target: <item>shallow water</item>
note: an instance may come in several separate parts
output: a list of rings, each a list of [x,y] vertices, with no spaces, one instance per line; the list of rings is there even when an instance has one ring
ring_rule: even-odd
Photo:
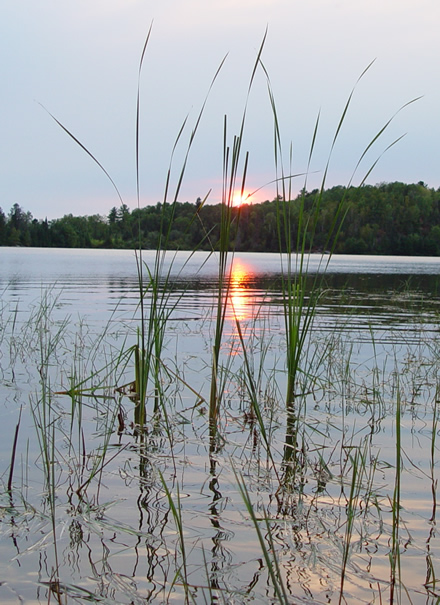
[[[1,603],[89,602],[113,603],[184,602],[186,583],[193,602],[277,602],[256,530],[237,485],[244,481],[268,550],[276,555],[287,596],[295,603],[339,602],[344,551],[349,546],[343,592],[347,602],[384,602],[390,600],[393,556],[402,569],[395,583],[395,602],[436,603],[439,544],[436,527],[437,459],[438,309],[439,259],[333,256],[307,345],[307,395],[298,398],[298,439],[294,480],[287,481],[285,463],[285,329],[280,280],[284,263],[277,254],[239,254],[234,259],[220,368],[225,390],[219,421],[221,440],[214,452],[209,437],[207,412],[211,374],[211,356],[217,296],[217,259],[204,253],[170,255],[168,292],[170,313],[164,344],[162,382],[167,415],[154,425],[151,414],[154,397],[149,400],[147,438],[141,446],[132,431],[133,402],[113,389],[134,379],[132,359],[125,368],[119,353],[135,343],[139,318],[138,278],[134,253],[128,251],[0,249],[1,327],[0,475],[2,482],[0,557],[5,571],[0,591]],[[237,321],[241,327],[258,393],[269,449],[250,406]],[[11,495],[7,493],[12,445],[20,411],[22,407]],[[396,473],[396,404],[401,406],[401,473]],[[316,256],[310,259],[310,284],[329,258]],[[96,389],[73,397],[58,394],[73,384]],[[392,517],[398,479],[401,513],[398,526]],[[48,502],[45,477],[50,475],[56,499]],[[178,532],[179,518],[170,506],[170,498],[179,505],[183,533]],[[152,269],[155,253],[145,251],[143,261]],[[43,438],[50,453],[48,464],[41,455]],[[119,408],[124,416],[124,429],[117,435]],[[98,456],[107,447],[103,462]],[[49,584],[58,576],[60,585]]]

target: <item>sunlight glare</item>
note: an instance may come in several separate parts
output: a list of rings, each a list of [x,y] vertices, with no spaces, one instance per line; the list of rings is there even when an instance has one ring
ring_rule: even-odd
[[[235,190],[232,196],[232,201],[234,206],[239,208],[242,204],[247,202],[250,197],[250,193],[246,190],[241,191],[241,189],[236,189],[238,190]]]
[[[251,315],[251,307],[249,307],[249,302],[247,294],[248,283],[251,275],[245,264],[240,261],[234,260],[231,273],[231,286],[230,297],[232,305],[233,317],[239,321],[249,319]]]

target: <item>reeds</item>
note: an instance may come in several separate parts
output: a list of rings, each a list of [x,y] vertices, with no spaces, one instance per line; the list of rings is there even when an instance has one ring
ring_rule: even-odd
[[[264,559],[271,582],[276,602],[282,604],[287,605],[290,601],[283,579],[281,570],[270,524],[270,520],[267,516],[266,512],[263,508],[264,519],[257,519],[244,479],[235,473],[237,484],[248,514],[256,531]],[[265,531],[263,532],[260,527],[261,521]]]
[[[282,291],[286,345],[285,365],[287,378],[286,389],[286,435],[284,453],[285,475],[284,481],[285,487],[292,486],[295,482],[301,420],[306,414],[306,397],[313,388],[314,377],[310,370],[313,364],[310,352],[309,342],[315,319],[317,306],[325,288],[325,274],[336,246],[349,206],[343,193],[328,226],[324,243],[320,250],[315,250],[316,227],[322,211],[322,197],[325,188],[333,154],[346,120],[356,87],[371,67],[372,62],[361,74],[352,90],[344,107],[332,140],[321,183],[307,212],[305,207],[307,184],[319,130],[320,115],[317,117],[309,151],[307,168],[304,174],[294,173],[292,165],[292,146],[290,146],[288,170],[285,166],[280,122],[269,76],[264,67],[272,110],[274,129],[274,151],[277,191],[277,225],[282,271]],[[393,115],[367,144],[355,166],[347,188],[349,188],[356,173],[367,153],[380,138],[393,120]],[[300,198],[293,201],[293,181],[304,175],[304,186]],[[320,255],[318,270],[311,277],[308,271],[311,254],[315,252]],[[382,153],[369,167],[361,181],[362,185],[380,158]],[[387,146],[386,151],[399,141],[400,137]],[[402,107],[399,111],[416,100],[414,99]]]
[[[220,352],[222,344],[224,327],[227,308],[230,301],[230,295],[232,268],[232,261],[235,247],[234,238],[234,227],[236,232],[238,225],[233,225],[234,218],[238,224],[240,212],[233,213],[235,191],[240,185],[241,199],[244,193],[249,159],[250,154],[246,153],[242,167],[242,148],[249,98],[266,39],[265,34],[257,55],[248,86],[246,101],[241,120],[239,133],[234,136],[232,145],[228,146],[228,128],[227,117],[224,118],[223,139],[222,194],[220,228],[220,236],[218,246],[218,289],[216,311],[216,319],[212,351],[212,367],[211,384],[209,400],[209,422],[210,426],[211,448],[215,451],[217,434],[219,414],[222,398],[222,392],[219,388]]]
[[[154,264],[152,268],[144,264],[142,254],[142,229],[139,223],[139,246],[136,257],[139,282],[139,294],[140,324],[138,332],[138,343],[134,349],[135,373],[135,389],[137,394],[135,402],[135,423],[142,431],[146,418],[146,402],[148,386],[151,379],[154,390],[154,402],[153,413],[157,414],[161,410],[166,415],[163,399],[161,375],[163,366],[162,355],[165,334],[168,322],[178,304],[179,298],[171,304],[173,257],[177,252],[168,252],[168,245],[174,219],[176,206],[185,174],[189,157],[204,111],[210,92],[224,63],[224,58],[214,76],[186,144],[183,163],[177,174],[174,192],[170,202],[169,199],[173,173],[173,160],[175,152],[184,134],[188,118],[185,119],[175,140],[167,173],[162,204],[161,220]],[[144,45],[139,66],[136,120],[135,152],[136,156],[136,184],[138,208],[140,208],[140,169],[139,165],[141,109],[140,100],[140,83],[144,59],[151,32],[151,26]],[[195,209],[193,221],[197,221],[199,209]],[[166,270],[164,268],[167,256],[171,259]],[[209,195],[209,191],[202,204],[203,205]],[[147,277],[145,286],[144,280],[145,274]],[[192,257],[190,253],[187,262]]]
[[[324,249],[315,250],[316,233],[331,157],[351,106],[353,89],[336,127],[321,185],[307,209],[306,187],[319,131],[319,116],[314,129],[305,174],[295,175],[289,150],[288,170],[285,166],[281,126],[268,74],[262,62],[266,34],[258,50],[237,135],[229,142],[230,126],[225,116],[223,125],[222,204],[218,240],[211,252],[218,260],[216,299],[211,319],[213,335],[208,341],[209,361],[195,384],[167,359],[170,322],[186,290],[175,291],[175,252],[169,250],[169,239],[190,152],[204,113],[205,99],[192,130],[185,141],[187,120],[181,125],[165,179],[158,244],[151,263],[146,262],[139,223],[139,245],[136,252],[138,305],[134,333],[127,333],[120,349],[96,359],[91,354],[86,363],[78,360],[86,347],[82,341],[72,348],[65,341],[69,319],[55,326],[48,318],[50,310],[46,300],[32,319],[37,328],[39,390],[32,395],[32,413],[40,450],[39,458],[51,523],[55,561],[48,585],[62,603],[61,589],[67,594],[80,589],[73,583],[62,583],[62,568],[69,559],[60,557],[57,518],[63,514],[58,503],[63,502],[74,520],[96,538],[79,539],[89,550],[92,574],[97,585],[107,576],[123,577],[110,569],[108,554],[122,536],[119,546],[127,558],[134,553],[135,562],[130,572],[134,584],[142,550],[150,566],[147,574],[150,592],[131,586],[130,602],[153,602],[159,593],[168,601],[183,587],[185,602],[198,602],[207,590],[213,601],[220,592],[226,602],[230,593],[244,602],[262,597],[278,603],[301,601],[317,602],[310,586],[318,576],[312,562],[309,567],[294,558],[326,559],[319,551],[324,540],[330,552],[327,571],[318,580],[332,585],[340,603],[349,598],[347,587],[356,554],[354,544],[364,549],[362,528],[356,541],[357,522],[368,527],[368,536],[378,551],[383,550],[385,530],[377,531],[373,511],[382,511],[386,497],[376,486],[377,469],[388,479],[390,464],[373,454],[372,442],[380,424],[386,421],[385,366],[379,380],[378,354],[372,331],[375,371],[372,374],[372,397],[358,395],[364,391],[353,372],[353,350],[348,342],[340,366],[332,365],[338,326],[317,344],[312,339],[326,274],[348,206],[343,195],[326,233]],[[282,273],[281,284],[282,333],[263,389],[261,369],[256,379],[252,367],[251,336],[260,348],[261,364],[265,363],[264,337],[256,334],[256,327],[246,326],[232,310],[233,344],[225,342],[225,328],[229,320],[235,236],[241,212],[233,207],[237,188],[244,193],[250,158],[243,150],[248,104],[257,72],[266,76],[274,126],[275,183],[278,212],[277,223]],[[244,562],[232,554],[223,571],[217,566],[218,542],[234,539],[215,533],[216,545],[210,552],[206,535],[188,537],[185,504],[194,515],[207,518],[216,531],[223,511],[218,506],[201,506],[196,515],[190,507],[197,489],[197,498],[205,499],[205,483],[213,493],[216,504],[223,499],[218,489],[218,476],[223,472],[234,486],[223,507],[244,507],[246,530],[254,532],[262,555],[247,554],[257,570],[251,580],[221,592],[217,579],[223,573],[226,587],[235,565],[238,569]],[[390,599],[401,599],[401,551],[400,551],[402,477],[402,407],[400,393],[390,407],[396,415],[394,489],[390,500],[389,536]],[[109,521],[104,519],[113,502],[101,503],[107,480],[122,482],[139,520]],[[252,421],[253,444],[228,432],[231,425],[242,428],[249,418],[242,419],[230,401],[229,383],[243,394]],[[135,140],[137,203],[140,209],[140,81],[151,30],[148,32],[139,65]],[[73,349],[68,388],[52,375],[60,350]],[[437,415],[434,415],[431,434],[430,479],[433,499],[432,524],[436,508],[435,466]],[[212,557],[217,583],[206,587],[192,579],[192,573],[208,572],[208,558]],[[7,491],[14,491],[19,419],[10,456]],[[253,446],[260,440],[266,451],[267,464],[260,476],[241,469],[260,467],[258,448]],[[178,384],[190,402],[178,409],[177,397],[169,397],[169,385]],[[179,144],[186,145],[183,164],[174,180],[174,154]],[[166,548],[165,530],[172,519],[177,535],[173,551]],[[199,483],[196,490],[184,484],[186,470],[194,464]],[[112,180],[95,156],[57,120],[56,121]],[[354,170],[391,122],[387,122],[366,146]],[[348,416],[353,407],[367,420],[360,429]],[[294,179],[304,178],[303,194],[294,200]],[[319,268],[314,274],[308,270],[312,254],[319,254]],[[106,552],[100,555],[104,571],[97,571],[96,543]],[[172,468],[173,491],[164,479],[164,469]],[[203,463],[191,461],[186,449],[194,448]],[[427,586],[436,589],[432,559]],[[311,405],[329,410],[318,419]],[[128,400],[133,406],[127,419],[122,404]],[[292,579],[292,569],[302,570],[296,583]],[[92,592],[81,587],[83,598],[92,599]],[[207,418],[194,412],[207,405]],[[230,352],[239,352],[239,370]],[[283,521],[274,533],[274,516]],[[113,598],[97,593],[96,601]],[[57,398],[71,403],[65,410]],[[357,442],[358,432],[369,432]],[[194,221],[203,220],[195,209]],[[148,518],[147,530],[143,527],[144,515]],[[106,336],[98,340],[104,348]]]
[[[401,513],[401,486],[402,464],[401,416],[401,400],[399,384],[397,384],[397,395],[395,415],[396,447],[395,470],[395,478],[393,496],[391,501],[392,519],[392,527],[390,553],[390,603],[401,602],[401,576],[400,553],[400,535]]]

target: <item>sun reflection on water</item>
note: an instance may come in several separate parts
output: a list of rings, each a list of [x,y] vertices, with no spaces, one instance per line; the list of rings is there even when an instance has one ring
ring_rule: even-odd
[[[232,319],[239,321],[247,320],[252,318],[253,314],[252,310],[253,306],[249,296],[249,290],[250,284],[253,274],[251,267],[241,260],[234,259],[231,270],[230,294],[231,310]]]

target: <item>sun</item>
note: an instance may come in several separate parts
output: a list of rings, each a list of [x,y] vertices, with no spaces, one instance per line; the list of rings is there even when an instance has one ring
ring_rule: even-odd
[[[247,201],[250,196],[250,193],[246,190],[236,189],[238,190],[235,190],[232,196],[232,201],[234,206],[237,207],[241,206],[241,205]]]

